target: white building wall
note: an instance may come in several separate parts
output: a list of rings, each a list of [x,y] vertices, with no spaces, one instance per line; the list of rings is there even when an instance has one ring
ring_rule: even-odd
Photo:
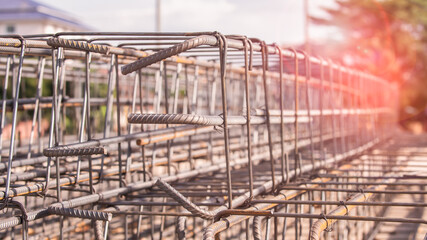
[[[0,34],[19,34],[23,35],[38,34],[50,34],[59,32],[72,31],[81,31],[81,29],[64,25],[59,24],[52,22],[44,20],[35,20],[29,21],[0,22]],[[8,26],[14,26],[16,32],[12,33],[7,32]]]
[[[44,33],[48,33],[49,34],[61,32],[74,31],[82,31],[81,29],[69,27],[70,26],[61,26],[57,24],[51,23],[46,23],[44,26]]]
[[[22,21],[18,22],[0,22],[0,34],[34,34],[43,33],[44,28],[43,27],[43,23],[40,21],[31,21],[33,22],[27,21]],[[9,26],[14,26],[16,32],[12,33],[7,32],[8,25]]]

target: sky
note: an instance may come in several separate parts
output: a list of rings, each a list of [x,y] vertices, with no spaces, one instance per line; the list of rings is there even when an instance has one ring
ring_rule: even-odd
[[[298,44],[304,42],[304,25],[303,0],[161,0],[161,30],[165,32],[219,31],[224,34],[238,34],[262,39],[269,43],[275,42],[281,44]],[[40,2],[68,12],[75,16],[82,22],[98,31],[131,31],[150,32],[155,30],[155,0],[75,0],[69,1],[47,0],[38,0]],[[309,13],[318,16],[324,16],[321,6],[334,6],[333,0],[309,0]],[[324,39],[334,33],[335,29],[315,26],[310,26],[310,39]]]

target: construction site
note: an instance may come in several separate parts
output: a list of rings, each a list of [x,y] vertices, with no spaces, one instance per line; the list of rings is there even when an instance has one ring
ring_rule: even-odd
[[[427,53],[427,3],[423,0],[325,0],[321,1],[297,0],[260,2],[248,0],[182,1],[164,0],[115,2],[109,1],[0,0],[0,239],[47,240],[80,239],[109,240],[235,239],[252,240],[427,240],[427,93]],[[148,30],[154,22],[154,32]]]
[[[415,135],[405,132],[397,125],[399,87],[386,80],[292,48],[284,48],[242,35],[225,35],[215,32],[173,33],[70,32],[64,33],[26,36],[14,35],[0,37],[0,73],[2,85],[0,146],[1,150],[0,235],[2,239],[294,239],[425,239],[427,228],[426,196],[427,162],[427,143],[425,134]],[[32,97],[25,91],[30,88],[37,89]]]

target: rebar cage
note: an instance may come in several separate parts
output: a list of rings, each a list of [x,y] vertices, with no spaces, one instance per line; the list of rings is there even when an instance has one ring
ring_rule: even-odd
[[[1,238],[144,239],[212,239],[216,236],[228,239],[291,239],[331,237],[335,239],[368,239],[378,233],[382,222],[409,223],[416,226],[427,223],[422,217],[425,189],[425,152],[407,149],[414,138],[396,130],[398,99],[398,86],[385,80],[335,63],[328,59],[310,56],[304,52],[240,35],[223,35],[217,32],[178,33],[90,33],[75,32],[50,35],[17,36],[0,36],[0,75],[3,81],[2,90],[0,146],[2,177],[0,232]],[[420,216],[387,216],[390,207],[402,207],[410,213],[414,208]],[[403,196],[397,202],[392,196]]]

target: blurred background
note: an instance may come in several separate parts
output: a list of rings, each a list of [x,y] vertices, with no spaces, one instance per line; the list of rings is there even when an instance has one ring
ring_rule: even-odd
[[[124,1],[102,0],[85,1],[81,0],[67,1],[43,0],[0,0],[0,34],[29,34],[52,33],[66,31],[80,31],[151,32],[155,31],[172,32],[217,31],[226,34],[241,34],[262,39],[270,43],[274,42],[284,46],[291,46],[304,49],[314,55],[326,56],[339,63],[360,69],[399,84],[400,88],[400,125],[413,132],[420,133],[427,130],[427,71],[425,67],[427,60],[427,35],[425,30],[427,26],[427,1],[423,0],[288,0],[284,1],[274,0],[263,1],[253,0],[130,0]]]

